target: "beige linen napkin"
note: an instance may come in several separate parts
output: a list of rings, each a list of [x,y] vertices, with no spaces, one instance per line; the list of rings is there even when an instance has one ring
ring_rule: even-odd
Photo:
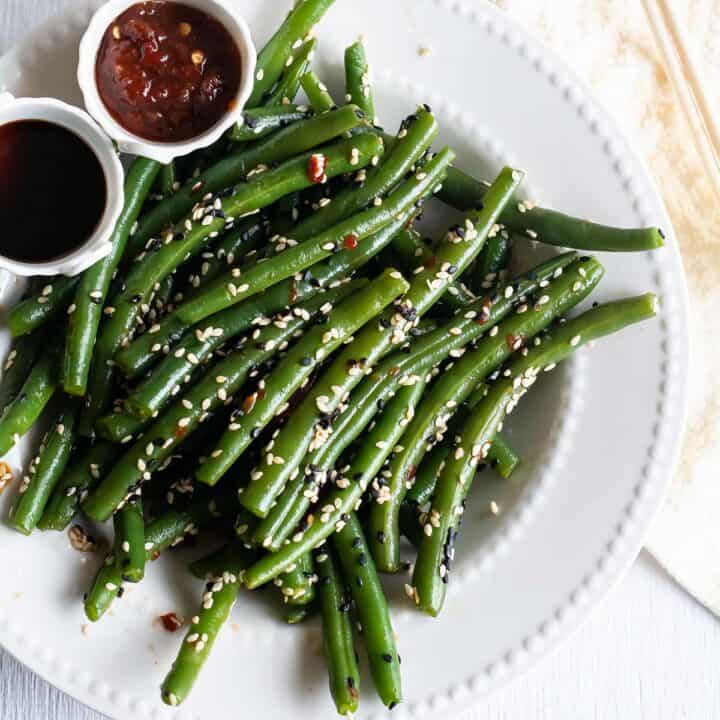
[[[666,72],[639,0],[495,0],[495,4],[504,9],[560,54],[591,87],[648,163],[661,190],[677,232],[687,274],[691,304],[693,356],[689,421],[680,464],[668,499],[648,538],[647,548],[679,583],[720,617],[720,211]],[[677,15],[689,32],[693,51],[710,83],[708,90],[711,101],[720,107],[720,0],[673,0]]]

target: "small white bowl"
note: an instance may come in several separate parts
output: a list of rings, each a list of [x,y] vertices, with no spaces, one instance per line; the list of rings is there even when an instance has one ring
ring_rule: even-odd
[[[107,255],[112,248],[109,240],[124,205],[124,171],[116,150],[112,143],[87,113],[63,102],[49,98],[15,98],[8,93],[0,93],[0,125],[23,120],[42,120],[61,126],[77,135],[90,147],[100,163],[106,182],[106,203],[104,212],[93,235],[82,245],[75,250],[52,260],[40,263],[22,262],[0,255],[0,267],[18,276],[48,276],[59,275],[74,276],[85,270]]]
[[[189,140],[180,142],[164,142],[150,141],[129,132],[114,119],[101,99],[96,80],[96,60],[105,33],[116,18],[141,0],[110,0],[99,8],[93,16],[80,44],[79,52],[78,79],[87,110],[110,136],[116,141],[121,151],[145,157],[167,164],[176,158],[211,145],[240,120],[246,103],[253,90],[257,54],[248,25],[232,0],[179,0],[180,3],[204,12],[218,20],[228,31],[236,43],[242,59],[242,77],[233,107],[212,127],[203,133]]]

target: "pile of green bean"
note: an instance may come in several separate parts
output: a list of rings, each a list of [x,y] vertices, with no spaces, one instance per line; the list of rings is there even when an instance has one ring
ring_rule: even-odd
[[[124,208],[108,256],[77,278],[58,278],[33,288],[8,316],[14,341],[0,388],[0,454],[8,453],[37,422],[49,427],[21,484],[8,522],[21,532],[68,529],[78,516],[113,523],[115,540],[83,602],[89,620],[99,621],[127,584],[140,582],[157,554],[197,535],[226,536],[226,545],[192,564],[190,571],[205,582],[200,605],[162,689],[162,700],[174,706],[186,699],[239,593],[273,583],[290,624],[320,614],[332,698],[341,714],[353,714],[361,697],[356,644],[364,645],[373,685],[387,708],[402,701],[400,658],[379,573],[405,572],[404,548],[415,556],[406,588],[410,601],[432,616],[441,612],[452,570],[456,541],[473,480],[488,466],[507,479],[521,461],[502,432],[506,418],[543,374],[588,342],[655,316],[658,302],[651,294],[601,305],[567,318],[592,292],[604,276],[601,262],[576,251],[649,251],[663,245],[661,230],[608,228],[523,202],[518,194],[524,173],[505,167],[492,183],[477,181],[455,167],[452,149],[431,150],[439,129],[430,107],[419,107],[391,135],[375,125],[375,105],[364,47],[358,42],[346,50],[346,104],[337,104],[309,66],[315,41],[309,34],[334,0],[300,0],[260,54],[256,86],[242,123],[213,148],[167,167],[138,157],[127,171]],[[570,249],[513,278],[509,271],[514,245],[532,240]],[[455,208],[458,220],[441,239],[425,239],[415,227],[419,217],[437,201]],[[302,88],[308,104],[295,102]]]

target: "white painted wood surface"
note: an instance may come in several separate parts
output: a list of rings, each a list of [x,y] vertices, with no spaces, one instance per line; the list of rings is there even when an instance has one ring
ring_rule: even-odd
[[[720,717],[720,623],[676,585],[644,554],[621,584],[591,618],[561,649],[517,682],[492,697],[462,720],[709,720]],[[101,716],[62,694],[0,651],[0,720],[101,720]],[[16,42],[23,34],[73,0],[0,0],[0,54]]]

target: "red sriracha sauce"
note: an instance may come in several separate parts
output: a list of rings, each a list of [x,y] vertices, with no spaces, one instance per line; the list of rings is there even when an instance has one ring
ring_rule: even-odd
[[[236,43],[228,31],[218,20],[203,12],[180,3],[154,1],[135,4],[122,13],[108,28],[103,38],[96,62],[96,79],[100,97],[113,118],[129,132],[147,140],[162,142],[179,142],[198,136],[212,127],[232,108],[240,86],[242,75],[242,59]]]

